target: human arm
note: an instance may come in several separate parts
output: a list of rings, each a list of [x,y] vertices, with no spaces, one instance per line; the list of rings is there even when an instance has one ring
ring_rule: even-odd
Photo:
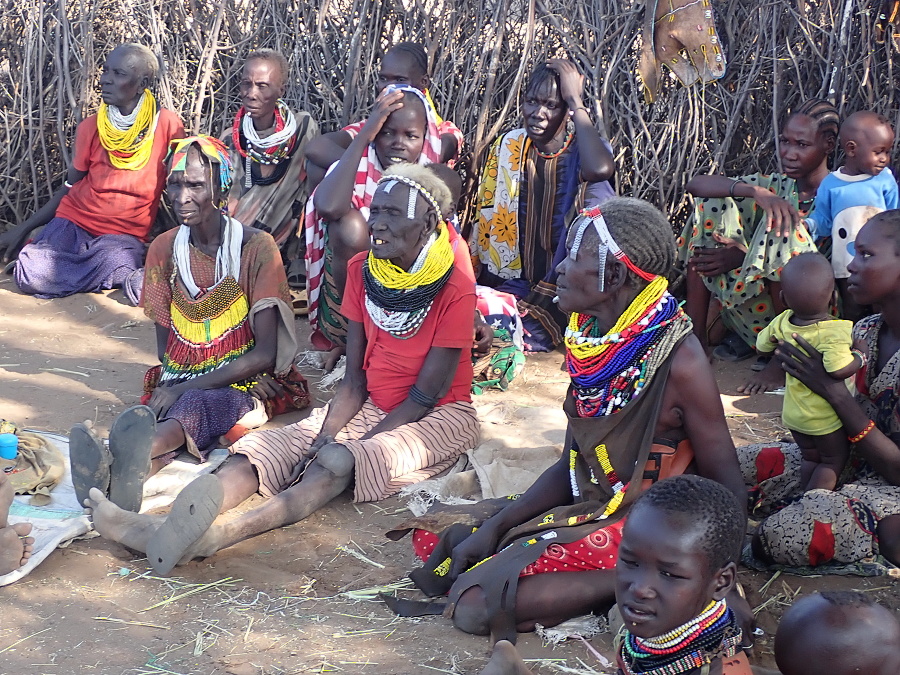
[[[493,341],[494,335],[493,329],[485,320],[480,311],[476,309],[474,319],[475,339],[473,348],[475,352],[485,354],[489,351]]]
[[[759,208],[763,209],[768,219],[767,230],[775,232],[777,236],[788,236],[793,228],[800,222],[800,215],[796,208],[786,200],[765,188],[747,183],[741,180],[717,175],[698,175],[691,179],[685,187],[686,191],[694,197],[709,198],[748,198],[754,200]]]
[[[857,354],[853,354],[853,358],[850,364],[834,371],[828,371],[828,374],[834,379],[842,382],[856,373],[862,366],[862,360]]]
[[[70,187],[87,175],[87,171],[82,171],[69,167],[64,184],[56,190],[48,201],[30,217],[18,225],[11,228],[0,236],[0,261],[5,263],[15,258],[30,234],[36,229],[46,224],[55,217],[56,211],[64,195],[68,193]]]
[[[454,134],[448,133],[444,133],[440,135],[441,145],[440,163],[445,164],[457,158],[459,153],[459,143],[457,138]]]
[[[158,416],[163,416],[183,393],[191,389],[219,389],[255,376],[274,367],[277,347],[277,326],[279,318],[277,307],[269,307],[260,311],[255,315],[254,330],[255,345],[251,350],[230,362],[212,371],[178,384],[157,386],[148,404]],[[166,337],[170,329],[157,326],[157,338],[158,348],[161,341],[161,332],[166,331]]]
[[[500,540],[506,532],[553,508],[572,503],[572,495],[569,474],[569,458],[568,451],[564,451],[559,460],[541,474],[532,486],[522,495],[486,521],[472,534],[454,548],[451,555],[451,566],[449,577],[454,580],[471,566],[496,552],[496,548]],[[570,448],[571,442],[567,432],[565,448]]]
[[[322,169],[326,170],[335,162],[339,160],[352,141],[351,135],[345,131],[339,130],[317,136],[309,141],[304,150],[305,157],[309,161]]]
[[[403,92],[386,88],[377,98],[371,114],[363,127],[340,158],[336,166],[324,177],[313,195],[314,205],[318,216],[327,221],[336,221],[346,215],[352,207],[351,202],[354,190],[359,163],[368,146],[375,138],[391,113],[403,107]]]
[[[831,377],[824,367],[822,354],[801,337],[795,334],[799,348],[785,342],[781,343],[775,353],[775,357],[786,372],[795,377],[812,391],[825,399],[834,410],[848,436],[858,435],[868,427],[871,421],[844,383]],[[892,485],[900,485],[900,449],[898,439],[889,437],[876,427],[855,444],[857,452],[882,476]]]
[[[892,210],[900,207],[900,191],[898,191],[898,185],[892,171],[888,168],[882,171],[887,173],[886,186],[884,192],[884,198],[886,206],[886,210]]]
[[[584,105],[582,96],[583,92],[584,77],[578,70],[574,63],[566,59],[550,59],[547,64],[548,68],[558,73],[560,79],[559,94],[568,107],[574,123],[579,149],[581,178],[587,182],[599,182],[609,180],[615,173],[615,163],[611,152],[594,126],[587,109]]]

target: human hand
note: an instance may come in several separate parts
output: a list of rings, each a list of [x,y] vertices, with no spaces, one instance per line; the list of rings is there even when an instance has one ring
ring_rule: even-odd
[[[271,376],[264,373],[256,377],[256,383],[250,388],[249,393],[259,400],[264,401],[277,397],[282,394],[284,390],[281,384]]]
[[[473,347],[473,351],[482,354],[487,353],[490,349],[494,336],[494,332],[491,326],[487,324],[482,314],[476,310],[475,317],[475,338]]]
[[[366,138],[369,143],[373,142],[389,116],[395,111],[401,109],[403,105],[404,92],[399,90],[394,87],[389,85],[382,90],[377,97],[373,108],[365,124],[360,132]]]
[[[717,276],[738,268],[742,266],[746,253],[735,241],[733,245],[714,248],[695,248],[689,266],[697,273],[704,276]]]
[[[13,227],[0,235],[0,262],[5,264],[15,259],[23,246],[30,230],[20,225]]]
[[[477,563],[494,554],[499,540],[499,535],[487,521],[471,535],[454,547],[451,553],[451,567],[449,573],[450,580],[455,580],[464,572]]]
[[[801,219],[798,210],[784,199],[767,190],[759,188],[755,200],[756,204],[763,209],[768,218],[767,232],[772,232],[775,236],[782,237],[790,236],[792,229],[798,225]]]
[[[583,106],[583,92],[585,77],[580,72],[577,67],[572,61],[565,59],[554,58],[547,61],[547,67],[551,70],[555,71],[559,76],[560,81],[559,88],[559,94],[562,100],[566,103],[570,110]]]
[[[814,393],[830,401],[829,394],[837,387],[847,391],[846,387],[842,381],[836,381],[827,371],[824,366],[822,354],[796,333],[791,336],[798,343],[798,347],[786,342],[781,342],[774,353],[775,357],[784,371],[796,378]]]
[[[163,384],[157,386],[153,391],[148,405],[154,412],[158,419],[163,417],[174,403],[179,399],[184,390],[180,385],[167,385]]]

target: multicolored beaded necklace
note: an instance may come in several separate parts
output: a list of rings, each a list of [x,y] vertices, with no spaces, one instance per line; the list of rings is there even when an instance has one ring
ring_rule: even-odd
[[[740,647],[742,634],[732,610],[728,608],[724,600],[712,601],[701,614],[688,622],[658,637],[646,639],[638,638],[626,630],[620,653],[619,664],[625,675],[678,675],[703,666],[716,658],[729,658],[735,655]]]
[[[265,137],[260,137],[257,133],[252,120],[243,106],[237,111],[232,130],[232,139],[233,145],[245,161],[245,187],[249,188],[254,183],[260,183],[264,180],[269,183],[279,179],[283,175],[285,168],[283,167],[278,178],[270,177],[263,180],[259,174],[259,167],[253,164],[276,165],[282,164],[283,160],[292,156],[297,144],[297,124],[293,114],[283,100],[278,99],[274,113],[275,117],[275,127],[273,133]]]
[[[559,157],[568,150],[575,136],[574,125],[567,125],[567,132],[562,145],[558,151],[551,153],[543,153],[535,146],[535,150],[540,157],[544,159],[553,159]]]

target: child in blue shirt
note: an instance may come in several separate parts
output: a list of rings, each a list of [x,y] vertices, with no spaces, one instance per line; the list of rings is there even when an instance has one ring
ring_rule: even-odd
[[[895,134],[887,118],[871,111],[859,111],[849,116],[840,129],[840,142],[846,156],[845,164],[824,179],[818,189],[813,210],[805,222],[810,234],[817,239],[829,236],[833,237],[832,266],[842,300],[844,317],[855,322],[862,318],[862,308],[853,301],[846,291],[848,273],[847,266],[854,256],[847,248],[854,242],[857,233],[869,218],[885,210],[898,208],[898,185],[888,165]]]

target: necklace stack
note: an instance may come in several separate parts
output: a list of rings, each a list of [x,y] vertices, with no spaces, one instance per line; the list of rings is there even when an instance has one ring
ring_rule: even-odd
[[[256,175],[259,171],[258,164],[287,166],[284,161],[292,156],[297,145],[297,127],[296,118],[283,100],[278,99],[275,110],[275,127],[273,132],[265,137],[260,137],[253,123],[253,120],[242,106],[236,115],[232,130],[232,141],[234,146],[245,161],[245,188],[261,181]],[[270,178],[268,183],[279,179],[284,173],[283,169],[277,179]]]
[[[723,600],[712,601],[701,614],[688,622],[658,637],[646,639],[639,638],[627,631],[622,645],[620,662],[624,675],[678,675],[703,666],[716,658],[731,658],[740,647],[742,634],[734,615]]]
[[[571,377],[577,413],[581,417],[592,417],[610,415],[625,407],[630,401],[638,396],[653,374],[649,367],[659,344],[670,333],[666,328],[676,321],[684,319],[684,315],[677,302],[667,291],[667,281],[662,277],[656,277],[635,299],[608,333],[598,327],[596,317],[575,313],[571,315],[565,336],[567,368]]]
[[[559,157],[568,150],[575,136],[574,126],[570,125],[567,129],[567,132],[562,145],[558,151],[551,153],[542,153],[535,145],[535,150],[540,157],[544,159],[553,159]]]
[[[152,93],[146,88],[133,111],[128,115],[122,115],[117,106],[101,103],[97,117],[97,131],[102,146],[107,152],[111,163],[116,169],[131,170],[138,170],[144,167],[149,160],[153,145],[155,127],[158,116],[156,101]]]
[[[386,260],[375,258],[371,250],[363,265],[363,279],[365,291],[365,305],[371,319],[379,328],[400,339],[408,339],[414,336],[421,327],[437,295],[452,274],[454,255],[445,224],[441,224],[439,234],[433,234],[422,249],[408,272]]]

